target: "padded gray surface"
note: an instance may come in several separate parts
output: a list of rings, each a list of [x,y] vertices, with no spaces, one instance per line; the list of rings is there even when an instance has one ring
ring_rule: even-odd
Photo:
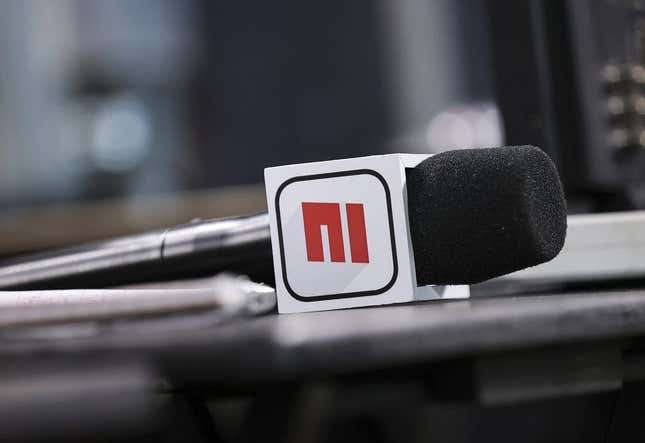
[[[7,340],[0,341],[0,358],[21,357],[69,358],[73,355],[99,354],[105,356],[112,352],[125,352],[153,361],[182,379],[218,383],[243,383],[247,381],[277,381],[285,379],[377,369],[514,349],[528,349],[541,346],[613,339],[645,335],[645,290],[597,293],[493,298],[465,301],[442,301],[417,304],[299,314],[277,315],[243,319],[211,328],[168,330],[129,330],[94,336],[39,341]]]

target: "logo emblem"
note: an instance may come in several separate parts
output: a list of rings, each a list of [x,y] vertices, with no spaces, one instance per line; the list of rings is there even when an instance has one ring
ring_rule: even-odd
[[[307,259],[311,262],[324,262],[322,231],[325,226],[327,231],[330,258],[332,262],[345,262],[344,243],[340,207],[340,203],[326,203],[302,202],[302,208],[306,243]],[[369,258],[365,225],[363,204],[355,203],[346,203],[345,206],[352,263],[369,263]]]
[[[395,283],[398,273],[390,191],[384,179],[375,171],[364,169],[350,171],[295,177],[288,180],[279,187],[275,196],[275,206],[283,281],[289,294],[300,301],[314,301],[375,295],[385,292]]]

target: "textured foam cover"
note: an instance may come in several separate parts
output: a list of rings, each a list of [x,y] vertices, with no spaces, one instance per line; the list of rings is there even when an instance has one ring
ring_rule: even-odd
[[[551,260],[563,248],[566,232],[566,205],[562,188],[555,166],[544,152],[532,146],[459,150],[441,153],[427,159],[414,168],[407,170],[408,209],[418,284],[468,284],[475,283]]]

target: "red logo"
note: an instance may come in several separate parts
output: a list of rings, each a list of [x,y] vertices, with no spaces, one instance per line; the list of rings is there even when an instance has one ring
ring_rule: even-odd
[[[346,262],[340,208],[340,203],[328,203],[302,202],[302,209],[304,222],[307,259],[311,262],[324,262],[321,228],[324,224],[327,228],[330,256],[332,262]],[[353,263],[369,263],[369,260],[363,203],[345,203],[352,264]]]

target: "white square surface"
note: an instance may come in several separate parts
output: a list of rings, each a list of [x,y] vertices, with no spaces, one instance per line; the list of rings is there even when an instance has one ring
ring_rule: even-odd
[[[265,181],[268,203],[279,313],[303,312],[406,302],[421,299],[443,298],[445,294],[468,297],[468,287],[417,287],[407,212],[407,204],[405,167],[414,167],[428,155],[422,155],[391,154],[385,155],[283,166],[265,169]],[[353,248],[362,242],[353,241],[350,231],[364,239],[362,253],[355,256]],[[350,222],[348,205],[361,213],[358,224],[355,211]],[[313,217],[312,207],[324,212],[324,221],[319,212]],[[308,215],[305,223],[305,205]]]
[[[395,246],[390,193],[383,178],[375,171],[359,170],[330,175],[304,176],[291,181],[278,191],[276,212],[279,216],[279,242],[284,251],[285,286],[292,296],[306,300],[320,300],[345,296],[367,296],[382,293],[394,283],[398,272]],[[338,205],[341,225],[345,261],[333,262],[330,257],[328,228],[325,224],[315,227],[321,231],[324,261],[308,261],[302,203],[330,203]],[[351,257],[351,242],[349,234],[346,208],[348,203],[359,204],[363,206],[368,257],[368,263],[353,263]]]

